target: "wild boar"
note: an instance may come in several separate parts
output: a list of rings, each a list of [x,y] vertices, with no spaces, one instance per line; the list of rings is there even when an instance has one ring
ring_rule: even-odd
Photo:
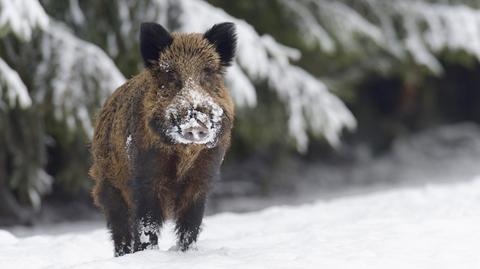
[[[224,75],[228,66],[233,62],[236,46],[236,36],[234,24],[230,23],[217,24],[204,33],[170,33],[157,23],[142,23],[140,33],[140,49],[146,68],[117,89],[108,99],[97,117],[92,146],[93,164],[89,173],[96,183],[92,193],[95,202],[103,211],[114,242],[115,256],[157,247],[159,232],[165,220],[172,219],[176,223],[175,230],[178,238],[177,247],[185,252],[197,238],[203,218],[206,199],[212,182],[217,176],[226,151],[229,147],[234,117],[234,106],[228,90],[224,84]]]

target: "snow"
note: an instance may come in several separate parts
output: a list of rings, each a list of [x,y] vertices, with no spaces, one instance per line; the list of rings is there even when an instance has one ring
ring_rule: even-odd
[[[160,69],[161,70],[168,73],[169,72],[171,71],[171,67],[169,63],[164,61],[160,61],[158,65]]]
[[[158,225],[153,223],[150,221],[150,217],[146,218],[148,219],[142,219],[139,226],[140,232],[140,238],[139,238],[141,243],[149,243],[150,241],[150,236],[155,236],[159,237],[160,236],[159,229]],[[150,246],[151,249],[157,249],[157,247],[155,246]],[[133,246],[130,247],[133,248]]]
[[[2,28],[6,28],[17,36],[25,40],[30,40],[34,28],[37,27],[44,28],[48,25],[49,19],[47,15],[40,4],[37,0],[0,0],[0,32],[5,32]]]
[[[354,4],[349,1],[309,0],[282,0],[278,2],[285,6],[293,15],[293,21],[298,28],[308,34],[302,35],[307,44],[313,45],[318,44],[327,53],[339,52],[339,46],[347,51],[362,51],[362,49],[367,48],[365,40],[370,40],[379,47],[389,52],[394,56],[404,61],[409,61],[411,57],[415,63],[425,66],[434,74],[439,74],[444,71],[437,56],[445,49],[452,51],[463,51],[480,60],[480,12],[477,5],[473,3],[469,6],[458,1],[432,1],[410,0],[404,1],[386,0],[359,0]],[[466,3],[472,2],[462,1]]]
[[[336,49],[335,43],[333,39],[326,30],[317,20],[306,5],[299,4],[300,1],[294,0],[284,0],[279,2],[287,7],[297,18],[293,21],[303,34],[304,32],[305,34],[301,36],[305,39],[306,43],[313,47],[317,42],[323,50],[328,53],[333,53]]]
[[[5,103],[7,109],[15,107],[18,103],[20,107],[27,108],[34,104],[38,104],[51,106],[54,115],[59,122],[65,122],[71,131],[81,131],[90,138],[93,136],[93,128],[91,119],[93,114],[113,91],[125,81],[125,79],[113,62],[99,47],[75,37],[65,26],[50,18],[48,23],[39,28],[31,42],[19,45],[21,50],[34,50],[36,55],[29,64],[35,67],[27,74],[22,75],[33,78],[28,89],[17,71],[9,67],[4,60],[0,57],[0,96]],[[25,190],[26,197],[34,209],[38,210],[41,206],[42,196],[49,192],[53,183],[53,179],[44,169],[40,167],[28,173]],[[36,6],[35,1],[17,1],[13,6],[28,2],[30,9],[42,8]],[[18,20],[28,19],[27,14]],[[18,58],[14,57],[10,61],[15,63]],[[4,102],[0,101],[0,106],[3,110]],[[24,11],[25,14],[34,11]],[[41,142],[40,149],[44,146]],[[5,11],[0,8],[0,12]],[[40,11],[35,11],[40,15]]]
[[[241,89],[241,91],[235,90],[230,91],[232,98],[235,102],[235,104],[241,108],[244,107],[255,107],[257,104],[257,98],[256,94],[255,87],[245,73],[241,69],[238,65],[234,64],[233,66],[229,67],[228,71],[225,76],[227,81],[229,82],[229,86],[233,89]]]
[[[7,33],[12,32],[18,37],[24,40],[30,40],[33,29],[37,27],[44,28],[48,25],[49,19],[40,4],[37,0],[0,0],[0,37]],[[17,99],[20,107],[25,108],[30,106],[32,102],[28,92],[27,88],[16,71],[10,67],[1,57],[0,59],[0,96],[6,98],[8,106],[13,107],[17,104]]]
[[[51,20],[49,26],[42,32],[40,43],[43,58],[35,73],[36,101],[42,102],[49,98],[47,93],[51,92],[55,118],[59,120],[64,120],[72,131],[80,126],[90,138],[93,134],[93,127],[90,113],[98,108],[109,95],[126,80],[110,58],[105,53],[102,49],[93,44],[84,41],[76,37],[61,23]]]
[[[330,54],[339,51],[339,46],[349,51],[364,47],[364,42],[358,40],[359,36],[369,39],[381,47],[385,45],[385,39],[381,28],[371,22],[355,9],[356,5],[346,1],[310,0],[282,0],[278,2],[289,9],[293,16],[293,21],[297,27],[307,34],[301,36],[306,42],[312,46],[318,44],[325,52]],[[369,3],[376,0],[360,0],[361,4],[357,5],[359,8],[363,2]],[[371,6],[380,5],[374,2]]]
[[[69,4],[71,17],[74,23],[78,25],[82,25],[85,21],[85,17],[79,5],[78,0],[69,0]]]
[[[14,107],[18,100],[19,106],[24,108],[30,106],[32,102],[27,89],[25,85],[19,76],[17,72],[12,69],[0,58],[0,96],[6,98],[10,107]]]
[[[0,35],[11,32],[23,40],[30,40],[36,27],[40,42],[35,38],[32,43],[39,43],[35,49],[41,50],[41,59],[33,73],[34,81],[32,96],[15,70],[11,69],[0,57],[0,79],[3,95],[6,95],[9,106],[14,106],[17,98],[21,107],[28,107],[33,102],[42,102],[52,92],[52,102],[55,109],[54,113],[58,120],[64,120],[71,129],[76,129],[79,123],[87,135],[92,136],[93,131],[90,114],[119,86],[126,80],[113,62],[99,47],[75,37],[64,25],[48,17],[39,2],[35,0],[0,0]],[[82,24],[84,17],[77,0],[70,0],[70,9],[73,21],[78,24]]]
[[[130,134],[125,141],[125,151],[127,155],[128,160],[131,160],[133,152],[132,144],[133,140],[133,138],[131,134]]]
[[[158,250],[150,250],[114,259],[108,232],[104,229],[56,235],[39,235],[22,238],[17,237],[6,231],[0,231],[0,268],[157,268],[167,266],[171,268],[363,268],[479,268],[480,258],[477,252],[480,247],[480,177],[475,177],[469,181],[445,184],[429,185],[386,190],[297,206],[277,206],[262,211],[245,214],[223,213],[206,218],[196,248],[186,253],[170,250],[175,244],[171,222],[163,229]]]
[[[480,30],[480,10],[469,7],[465,5],[449,5],[441,3],[432,3],[432,4],[415,1],[408,3],[400,3],[396,4],[397,12],[403,14],[407,32],[407,49],[417,62],[426,66],[437,74],[443,71],[443,69],[433,53],[439,53],[446,49],[450,51],[455,51],[462,50],[475,57],[480,60],[480,37],[477,35]],[[428,29],[425,31],[421,29]]]

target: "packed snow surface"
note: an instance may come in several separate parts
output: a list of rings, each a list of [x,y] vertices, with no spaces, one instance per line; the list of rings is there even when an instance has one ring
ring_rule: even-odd
[[[169,250],[175,244],[170,225],[162,231],[159,250],[150,250],[117,258],[112,257],[112,247],[108,233],[105,229],[56,235],[33,236],[24,238],[17,237],[6,231],[0,231],[0,268],[189,268],[356,268],[480,268],[480,176],[470,181],[438,185],[429,185],[387,190],[293,207],[274,207],[263,211],[245,214],[219,214],[205,219],[203,232],[195,249],[185,253]]]

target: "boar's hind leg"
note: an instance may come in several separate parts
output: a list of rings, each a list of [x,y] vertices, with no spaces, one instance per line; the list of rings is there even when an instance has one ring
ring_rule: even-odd
[[[193,201],[178,213],[175,230],[178,238],[177,244],[178,248],[182,251],[188,250],[191,244],[196,241],[199,233],[204,213],[205,203],[205,198],[201,198]]]
[[[129,211],[128,207],[119,190],[111,185],[108,181],[104,180],[100,183],[101,185],[98,194],[99,201],[103,208],[107,221],[108,228],[110,229],[114,243],[116,257],[125,255],[132,252],[132,236]]]

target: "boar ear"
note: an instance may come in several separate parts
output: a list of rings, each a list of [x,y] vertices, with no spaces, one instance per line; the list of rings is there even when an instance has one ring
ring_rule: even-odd
[[[170,46],[173,41],[173,39],[169,32],[158,23],[142,23],[140,29],[140,48],[144,63],[146,67],[151,67],[154,62],[158,61],[160,53],[169,46]]]
[[[235,24],[228,22],[224,22],[226,23],[216,24],[204,34],[204,38],[205,38],[211,43],[215,45],[216,50],[220,57],[221,63],[224,66],[230,66],[232,62],[235,52],[237,40],[235,29]]]

